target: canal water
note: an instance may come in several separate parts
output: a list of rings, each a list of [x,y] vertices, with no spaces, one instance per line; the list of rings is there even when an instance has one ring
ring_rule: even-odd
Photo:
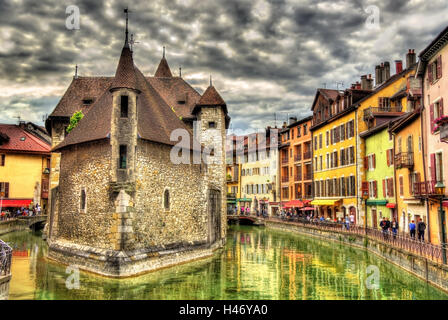
[[[134,278],[114,280],[80,272],[79,288],[68,289],[66,285],[68,274],[65,267],[46,261],[47,243],[41,239],[41,234],[28,231],[17,232],[3,235],[2,239],[14,247],[9,299],[267,299],[308,300],[333,299],[448,299],[448,295],[375,256],[362,250],[346,247],[340,244],[272,230],[261,227],[232,225],[229,229],[226,247],[218,252],[213,257],[165,269]]]

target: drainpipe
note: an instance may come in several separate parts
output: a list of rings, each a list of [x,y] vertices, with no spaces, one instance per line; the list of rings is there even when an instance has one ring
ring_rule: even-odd
[[[399,217],[400,212],[398,212],[399,207],[398,206],[398,194],[400,191],[399,180],[398,182],[397,177],[395,165],[395,158],[396,142],[396,138],[395,133],[391,132],[391,133],[393,137],[393,151],[392,158],[394,175],[394,181],[395,193],[394,191],[395,197],[395,201],[397,213],[397,217]],[[402,231],[404,234],[405,226],[406,225],[403,225],[403,231]],[[398,223],[400,224],[399,220]]]
[[[359,215],[360,217],[359,210],[359,188],[360,190],[359,180],[360,176],[359,171],[359,167],[358,146],[358,119],[357,114],[358,116],[358,110],[356,107],[355,112],[355,139],[355,145],[356,165],[356,169],[355,173],[356,173],[355,177],[356,181],[356,196],[355,194],[356,200],[356,205],[358,212],[358,217],[357,221],[359,225]],[[366,226],[367,224],[367,213],[365,210],[364,215],[364,220]]]
[[[425,146],[425,140],[426,135],[424,131],[424,126],[423,119],[425,114],[424,111],[425,110],[424,103],[424,77],[421,77],[421,81],[422,93],[420,109],[421,109],[420,117],[421,131],[422,150],[423,168],[425,186],[427,183],[427,177],[426,164],[425,157],[426,159]],[[429,202],[428,195],[425,196],[425,197],[427,216],[427,230],[428,234],[427,238],[429,243],[431,243],[430,221],[430,217]]]

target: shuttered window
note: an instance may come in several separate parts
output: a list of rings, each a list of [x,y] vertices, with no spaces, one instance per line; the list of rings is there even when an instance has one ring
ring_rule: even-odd
[[[3,193],[3,198],[9,198],[9,182],[0,182],[0,197]]]

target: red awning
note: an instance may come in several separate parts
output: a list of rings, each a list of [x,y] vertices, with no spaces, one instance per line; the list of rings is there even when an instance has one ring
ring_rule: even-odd
[[[286,202],[284,205],[284,207],[289,208],[296,207],[300,208],[303,207],[303,202],[299,200],[293,200]]]
[[[32,199],[25,199],[17,200],[7,199],[3,199],[0,203],[1,204],[3,208],[10,207],[28,207],[32,201]]]
[[[442,203],[443,207],[448,207],[448,201],[443,201]]]
[[[387,203],[386,206],[388,208],[395,208],[396,206],[396,204],[394,203]]]
[[[313,207],[312,207],[305,207],[298,210],[303,211],[313,211],[317,209]]]

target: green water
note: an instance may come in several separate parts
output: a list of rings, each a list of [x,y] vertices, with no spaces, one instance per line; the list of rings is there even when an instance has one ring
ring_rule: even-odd
[[[262,227],[238,226],[230,226],[226,247],[218,252],[213,257],[147,274],[136,278],[117,280],[108,279],[80,272],[79,289],[67,289],[66,284],[66,268],[46,261],[47,245],[40,235],[29,231],[12,233],[1,237],[6,241],[15,247],[9,296],[10,299],[290,299],[305,300],[328,299],[448,299],[448,295],[373,255],[358,249],[348,248],[336,243],[318,240],[303,236],[269,230]],[[371,265],[378,267],[379,273],[379,287],[368,289],[366,285],[366,278],[372,274],[365,269]]]

